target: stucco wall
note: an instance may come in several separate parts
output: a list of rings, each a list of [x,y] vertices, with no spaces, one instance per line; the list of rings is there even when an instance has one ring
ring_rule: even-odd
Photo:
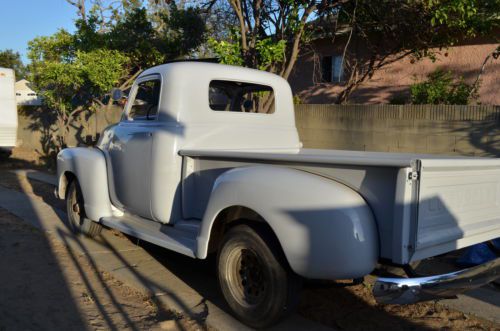
[[[500,156],[500,107],[484,106],[435,106],[353,105],[344,106],[332,105],[297,105],[295,111],[298,131],[305,148],[341,149],[367,151],[404,152],[485,156]]]
[[[349,99],[349,103],[358,104],[372,104],[389,103],[392,97],[409,94],[409,86],[416,81],[423,81],[428,74],[438,69],[449,70],[458,75],[463,76],[466,82],[470,83],[474,82],[486,56],[496,49],[497,43],[479,42],[454,47],[444,50],[435,50],[438,54],[436,62],[426,59],[412,63],[410,57],[397,61],[377,71],[372,78],[359,86]],[[339,85],[328,83],[320,83],[318,72],[314,73],[314,52],[308,52],[299,59],[294,71],[289,80],[295,95],[299,96],[303,103],[334,103],[338,94],[343,88]],[[500,105],[500,58],[489,62],[485,68],[479,93],[479,103],[484,104]],[[315,42],[314,48],[316,53],[316,68],[318,68],[318,55],[329,55],[342,54],[343,49],[339,48],[340,42],[334,45],[328,39]]]

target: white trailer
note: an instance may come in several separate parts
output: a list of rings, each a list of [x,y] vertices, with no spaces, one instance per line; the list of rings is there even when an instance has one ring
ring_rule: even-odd
[[[18,120],[15,89],[15,75],[13,69],[4,68],[0,68],[0,149],[5,149],[9,150],[16,146]]]

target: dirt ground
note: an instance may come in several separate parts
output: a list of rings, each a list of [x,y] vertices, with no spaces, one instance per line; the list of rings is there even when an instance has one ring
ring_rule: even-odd
[[[342,330],[464,330],[500,330],[499,325],[456,311],[447,308],[437,303],[429,302],[403,306],[395,305],[377,305],[371,293],[371,286],[369,281],[360,285],[344,288],[332,288],[306,289],[302,297],[299,310],[302,315],[321,323]]]
[[[205,326],[168,310],[144,295],[115,279],[108,273],[99,271],[85,256],[70,250],[55,240],[0,208],[0,275],[1,292],[0,299],[0,330],[178,330],[205,330]]]
[[[23,329],[131,329],[135,330],[176,329],[192,330],[205,329],[205,325],[176,314],[116,280],[111,275],[101,272],[83,256],[79,256],[5,211],[0,209],[0,297],[0,330]],[[298,312],[307,318],[341,330],[500,330],[500,325],[449,309],[437,303],[430,302],[404,306],[377,305],[371,293],[371,279],[362,284],[349,287],[340,287],[308,285],[303,292]],[[49,185],[18,176],[8,171],[26,165],[15,160],[13,163],[0,162],[0,185],[36,196],[53,206],[64,210],[64,203],[53,197],[53,188]]]
[[[151,298],[113,278],[111,274],[101,271],[83,255],[71,250],[52,237],[25,223],[15,216],[0,208],[0,331],[17,330],[188,330],[212,330],[201,322],[193,320],[170,310]],[[34,196],[57,208],[64,210],[65,206],[64,202],[54,197],[53,187],[44,183],[32,180],[9,171],[23,168],[28,164],[30,169],[39,168],[25,161],[0,158],[0,185]]]

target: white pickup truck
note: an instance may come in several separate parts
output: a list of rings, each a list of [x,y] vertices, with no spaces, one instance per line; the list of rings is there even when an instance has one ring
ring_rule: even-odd
[[[120,122],[105,129],[96,148],[67,148],[58,154],[58,197],[66,199],[70,224],[76,230],[90,236],[96,235],[106,226],[193,258],[202,259],[216,252],[218,276],[223,295],[236,316],[248,325],[259,328],[271,325],[295,308],[302,279],[358,279],[372,272],[378,263],[405,266],[413,262],[500,237],[500,160],[494,159],[345,151],[303,149],[296,129],[291,90],[286,80],[269,73],[244,68],[197,62],[181,62],[157,66],[142,73],[134,83]],[[379,302],[403,304],[452,295],[499,278],[500,258],[479,266],[451,273],[417,278],[378,278],[373,294]]]

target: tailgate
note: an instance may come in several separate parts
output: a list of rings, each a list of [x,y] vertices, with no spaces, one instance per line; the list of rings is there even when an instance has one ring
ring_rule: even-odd
[[[411,260],[414,261],[500,237],[500,160],[494,159],[462,159],[419,159],[420,166],[417,228],[415,236],[414,253]]]

